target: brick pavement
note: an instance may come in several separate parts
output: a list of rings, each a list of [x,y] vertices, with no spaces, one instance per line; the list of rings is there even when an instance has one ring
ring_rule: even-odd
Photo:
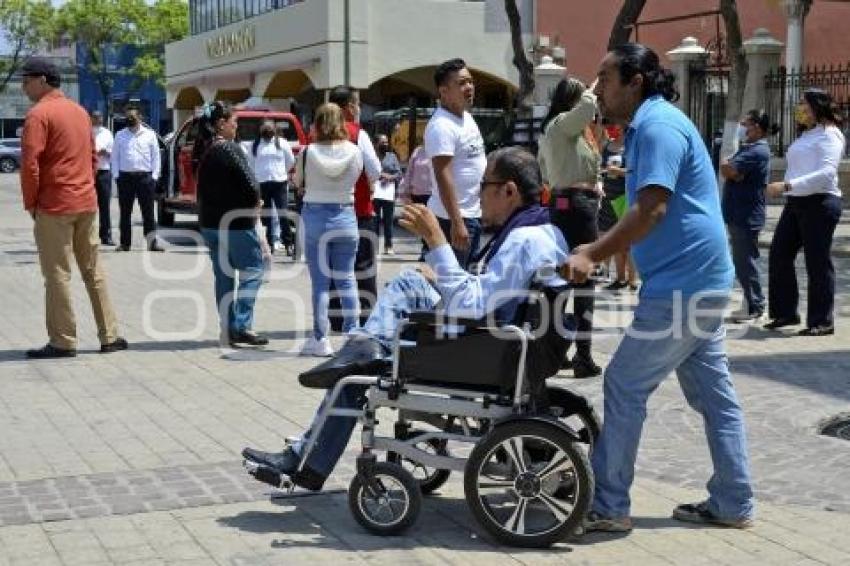
[[[113,297],[132,350],[107,356],[98,355],[95,329],[82,285],[74,280],[81,354],[74,360],[24,362],[23,349],[44,343],[42,286],[28,219],[20,210],[16,177],[0,175],[0,206],[5,220],[0,234],[0,564],[292,564],[318,560],[377,563],[645,563],[850,563],[850,548],[839,534],[850,528],[850,443],[815,435],[817,423],[849,408],[848,260],[839,260],[841,310],[836,337],[809,339],[751,331],[728,340],[733,371],[746,410],[761,522],[750,532],[689,528],[666,518],[675,502],[697,500],[708,474],[708,458],[699,423],[671,378],[653,396],[641,451],[635,497],[636,531],[626,538],[592,537],[542,553],[496,547],[474,529],[458,480],[451,481],[437,500],[427,499],[422,518],[408,536],[383,540],[364,534],[349,515],[342,491],[353,474],[351,451],[330,481],[330,494],[268,501],[269,491],[240,472],[237,452],[246,444],[272,448],[307,425],[320,393],[297,388],[296,374],[311,363],[293,355],[309,324],[299,309],[299,301],[309,304],[308,282],[302,266],[279,260],[275,267],[276,280],[264,288],[255,325],[274,339],[267,352],[223,351],[217,347],[211,277],[205,253],[185,239],[162,254],[104,252]],[[595,344],[602,361],[613,351],[619,326],[612,315],[619,309],[628,310],[632,297],[602,299],[599,310],[602,332]],[[403,255],[382,264],[381,278],[388,278],[414,257],[415,243],[403,240],[397,248]],[[566,382],[601,406],[600,381]],[[173,277],[156,279],[148,275],[156,268]],[[198,306],[189,291],[205,300]]]

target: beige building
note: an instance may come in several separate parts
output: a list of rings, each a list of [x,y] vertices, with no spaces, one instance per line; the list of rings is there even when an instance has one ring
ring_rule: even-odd
[[[168,106],[174,109],[176,125],[201,104],[218,98],[238,102],[254,97],[285,108],[294,102],[309,107],[322,100],[325,90],[344,83],[360,90],[366,110],[404,106],[413,95],[419,105],[429,105],[433,95],[432,75],[436,64],[454,57],[463,57],[476,75],[478,105],[498,107],[509,105],[516,88],[517,74],[513,66],[510,36],[502,0],[471,1],[457,0],[191,0],[190,7],[192,36],[166,46],[166,86]],[[534,1],[520,2],[525,28],[534,29]]]

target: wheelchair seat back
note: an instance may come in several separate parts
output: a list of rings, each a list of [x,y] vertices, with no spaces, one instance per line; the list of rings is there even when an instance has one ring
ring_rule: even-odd
[[[485,327],[483,321],[480,326],[468,328],[458,336],[446,336],[439,324],[416,325],[416,345],[399,349],[399,380],[409,382],[451,386],[486,391],[501,395],[510,395],[514,392],[523,343],[516,334],[502,330],[495,332]],[[530,332],[525,366],[524,389],[534,397],[545,388],[545,379],[558,372],[565,356],[570,339],[564,325],[563,313],[568,291],[567,287],[532,287],[528,298],[517,310],[513,324]]]

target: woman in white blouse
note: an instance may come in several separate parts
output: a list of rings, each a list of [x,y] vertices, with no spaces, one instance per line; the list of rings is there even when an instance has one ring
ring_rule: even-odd
[[[769,183],[767,193],[772,196],[786,195],[786,203],[774,233],[769,256],[769,313],[772,320],[764,328],[773,329],[800,324],[798,305],[799,294],[794,263],[799,250],[803,249],[808,280],[808,308],[805,328],[798,333],[805,336],[821,336],[834,334],[834,321],[835,271],[831,256],[833,235],[842,212],[842,193],[838,186],[838,166],[845,149],[845,139],[840,129],[842,119],[833,106],[831,96],[819,88],[805,91],[794,116],[803,133],[789,147],[786,154],[787,165],[784,181]]]
[[[286,219],[285,215],[287,208],[287,185],[288,173],[294,164],[295,158],[287,140],[275,135],[275,124],[267,120],[261,126],[259,136],[253,144],[252,151],[255,175],[259,183],[263,205],[262,222],[266,229],[266,238],[271,248],[276,240],[273,230],[272,214],[278,214],[280,230],[280,240],[290,256],[293,248],[293,240],[289,224]],[[276,211],[272,212],[272,206]]]

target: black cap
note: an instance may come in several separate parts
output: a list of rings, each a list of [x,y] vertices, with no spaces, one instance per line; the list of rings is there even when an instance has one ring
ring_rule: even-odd
[[[24,76],[36,77],[34,76],[43,76],[48,79],[54,78],[58,79],[60,75],[58,68],[51,62],[46,59],[38,57],[31,57],[23,65],[21,69],[21,74]]]

